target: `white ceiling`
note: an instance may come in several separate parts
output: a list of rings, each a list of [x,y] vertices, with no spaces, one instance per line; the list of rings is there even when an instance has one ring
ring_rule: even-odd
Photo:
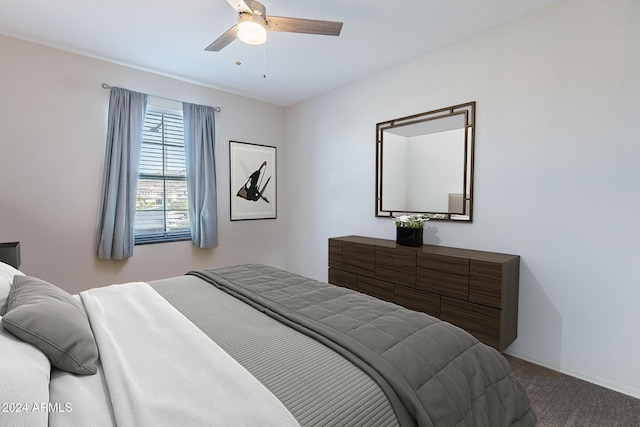
[[[268,15],[342,21],[344,25],[340,37],[270,32],[265,46],[248,46],[236,41],[217,53],[203,50],[218,36],[235,24],[236,13],[225,0],[0,0],[0,34],[123,64],[284,106],[288,106],[454,42],[554,3],[559,0],[263,0]]]

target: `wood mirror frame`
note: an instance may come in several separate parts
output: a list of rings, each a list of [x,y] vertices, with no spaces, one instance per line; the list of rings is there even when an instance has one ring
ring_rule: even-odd
[[[459,221],[471,222],[473,218],[473,184],[476,101],[382,122],[376,125],[376,217],[392,217],[409,213],[422,213],[435,220]]]

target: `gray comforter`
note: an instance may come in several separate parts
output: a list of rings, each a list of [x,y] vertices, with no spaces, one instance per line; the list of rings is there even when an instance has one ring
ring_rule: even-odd
[[[421,426],[535,426],[535,419],[526,394],[511,372],[509,364],[496,350],[485,345],[461,329],[432,317],[354,291],[320,282],[264,265],[244,265],[190,272],[284,323],[317,339],[355,363],[376,380],[387,395],[402,424],[417,424]]]

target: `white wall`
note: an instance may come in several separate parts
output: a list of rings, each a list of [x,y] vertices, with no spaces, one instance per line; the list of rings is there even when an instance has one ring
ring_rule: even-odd
[[[409,191],[390,191],[394,189],[407,189],[410,182],[408,179],[409,171],[408,165],[410,157],[408,156],[409,140],[407,137],[396,135],[390,132],[386,132],[384,136],[381,166],[381,171],[383,175],[381,182],[382,204],[382,209],[390,211],[407,211],[407,202]],[[391,171],[385,174],[384,171]]]
[[[278,147],[278,165],[284,165],[284,112],[283,108],[145,72],[5,37],[0,37],[0,209],[0,241],[21,241],[22,270],[28,274],[45,279],[71,292],[75,292],[96,286],[135,280],[147,280],[184,274],[191,269],[247,262],[261,262],[283,267],[285,263],[282,236],[284,209],[279,209],[277,220],[229,222],[229,139]],[[182,242],[135,246],[134,256],[126,261],[105,261],[97,258],[95,248],[95,230],[99,206],[104,157],[109,92],[101,87],[102,82],[176,100],[222,107],[217,117],[217,139],[216,154],[219,218],[219,248],[206,250],[198,249],[189,242]],[[282,204],[286,199],[285,186],[280,182],[278,197]]]
[[[474,219],[472,224],[431,222],[425,233],[426,243],[519,254],[521,258],[519,336],[508,352],[640,397],[640,223],[636,215],[639,209],[640,147],[636,138],[640,95],[640,3],[636,0],[567,0],[539,12],[287,109],[286,178],[289,184],[287,269],[325,281],[327,276],[327,237],[352,234],[394,239],[394,227],[390,219],[374,218],[375,174],[375,124],[385,120],[477,100]]]
[[[410,177],[408,180],[407,191],[410,195],[408,206],[411,211],[449,212],[449,194],[463,194],[464,190],[465,163],[464,158],[464,138],[466,129],[457,129],[414,137],[409,139],[408,172]]]

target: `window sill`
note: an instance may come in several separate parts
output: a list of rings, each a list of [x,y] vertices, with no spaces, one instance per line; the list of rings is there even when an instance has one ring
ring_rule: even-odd
[[[191,236],[189,232],[185,233],[178,233],[166,235],[164,234],[137,236],[135,238],[135,245],[143,245],[161,243],[183,241],[191,240]]]

